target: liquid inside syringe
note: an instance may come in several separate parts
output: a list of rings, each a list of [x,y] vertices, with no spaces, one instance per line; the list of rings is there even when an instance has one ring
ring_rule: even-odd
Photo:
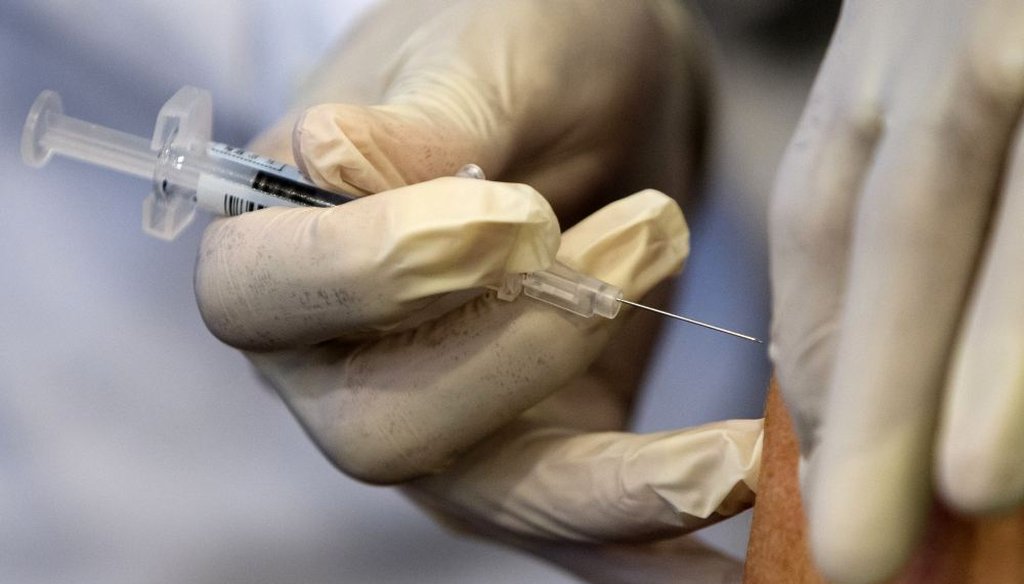
[[[184,86],[160,109],[152,141],[64,115],[59,95],[51,91],[42,92],[30,110],[22,135],[22,157],[29,166],[42,167],[54,153],[152,180],[154,189],[143,205],[143,229],[152,236],[173,241],[193,219],[197,208],[219,215],[231,216],[274,206],[332,207],[355,200],[354,195],[324,190],[310,183],[296,168],[244,150],[212,141],[212,98],[207,91]],[[498,297],[509,301],[523,294],[586,318],[596,314],[613,319],[624,303],[750,341],[762,342],[754,337],[703,322],[661,311],[624,299],[619,288],[580,273],[560,263],[550,269],[529,274],[509,274],[496,288]],[[458,171],[461,176],[484,178],[481,169],[471,164]]]

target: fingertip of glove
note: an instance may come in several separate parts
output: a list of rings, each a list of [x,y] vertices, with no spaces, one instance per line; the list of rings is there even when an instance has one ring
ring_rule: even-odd
[[[230,277],[223,261],[224,255],[231,252],[238,244],[238,239],[233,231],[233,225],[224,219],[219,218],[211,222],[204,231],[200,245],[193,277],[194,292],[200,316],[209,331],[217,338],[226,344],[238,347],[241,343],[238,324],[240,319],[234,314],[227,298],[235,292],[228,284]]]
[[[820,460],[812,460],[807,476],[809,488],[804,491],[807,503],[810,544],[815,563],[829,581],[848,583],[871,583],[885,581],[899,571],[908,559],[923,526],[923,518],[916,505],[907,505],[907,499],[884,489],[867,489],[855,463],[849,468],[820,468]]]
[[[604,207],[569,230],[563,236],[560,257],[578,269],[622,288],[627,297],[640,297],[661,280],[680,271],[689,251],[689,231],[681,210],[673,199],[658,191],[649,189],[619,200]]]
[[[505,269],[506,273],[525,273],[545,269],[551,265],[560,246],[562,235],[556,214],[547,199],[534,189],[526,185],[510,184],[502,188],[511,188],[520,193],[522,221],[519,234],[506,261]]]
[[[676,271],[680,271],[690,251],[690,235],[689,228],[681,209],[676,201],[662,192],[652,189],[648,189],[634,195],[638,205],[645,205],[653,220],[657,223],[659,231],[666,238],[670,250],[673,257],[678,264]]]
[[[411,105],[394,104],[367,106],[344,104],[322,104],[306,109],[293,128],[294,156],[305,174],[318,185],[328,188],[342,189],[357,194],[371,194],[454,174],[467,163],[484,163],[474,158],[487,154],[473,147],[473,141],[438,116]]]
[[[944,501],[959,511],[971,514],[987,514],[1009,510],[1019,505],[1024,497],[1024,475],[1021,471],[1017,456],[1007,455],[1007,448],[996,448],[982,440],[974,443],[975,437],[963,437],[954,443],[941,441],[935,473],[937,486]]]
[[[303,175],[312,180],[309,167],[306,162],[303,152],[302,140],[304,136],[303,127],[304,129],[306,116],[309,110],[307,109],[301,113],[295,122],[292,128],[292,138],[291,142],[292,152],[292,158],[295,164]]]
[[[882,542],[886,537],[876,537],[868,542],[851,545],[843,531],[839,530],[835,533],[825,536],[812,534],[811,548],[815,564],[828,581],[847,584],[872,584],[885,581],[897,573],[907,559],[906,553],[894,548],[878,549],[871,541]]]
[[[378,115],[371,108],[344,104],[321,104],[305,109],[293,128],[293,154],[300,169],[311,180],[318,185],[329,189],[339,189],[358,195],[374,193],[403,186],[407,183],[387,156],[388,144],[377,144],[379,137],[374,128],[382,122],[377,119]]]

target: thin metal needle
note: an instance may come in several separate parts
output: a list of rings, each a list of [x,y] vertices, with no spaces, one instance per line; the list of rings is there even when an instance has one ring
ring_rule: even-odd
[[[750,341],[763,344],[763,341],[754,337],[689,318],[664,311],[651,307],[621,298],[617,298],[619,302],[650,311],[665,316],[686,322],[695,325],[737,337]]]

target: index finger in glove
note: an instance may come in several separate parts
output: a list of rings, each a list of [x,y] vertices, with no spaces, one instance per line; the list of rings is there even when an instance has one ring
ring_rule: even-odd
[[[558,248],[560,235],[557,220],[544,198],[527,186],[446,177],[328,209],[269,209],[215,222],[205,232],[196,269],[195,287],[200,310],[207,325],[222,341],[243,349],[268,350],[387,330],[443,293],[499,283],[505,273],[532,272],[549,266]]]

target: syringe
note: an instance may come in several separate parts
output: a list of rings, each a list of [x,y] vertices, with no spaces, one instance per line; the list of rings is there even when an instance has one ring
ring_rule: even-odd
[[[212,141],[212,98],[207,91],[187,86],[178,91],[159,111],[152,141],[64,115],[60,96],[54,91],[43,91],[32,105],[23,130],[21,147],[23,160],[30,166],[42,167],[54,153],[153,181],[153,191],[143,205],[143,228],[146,233],[165,240],[174,240],[193,219],[197,208],[219,215],[231,216],[272,206],[298,206],[331,207],[354,200],[355,195],[324,190],[309,182],[296,168],[241,149]],[[620,288],[580,273],[558,262],[547,270],[524,274],[509,274],[495,288],[498,298],[511,301],[522,294],[584,317],[596,315],[614,319],[624,303],[760,344],[757,338],[625,300]],[[482,170],[469,164],[459,171],[459,175],[483,179]]]

